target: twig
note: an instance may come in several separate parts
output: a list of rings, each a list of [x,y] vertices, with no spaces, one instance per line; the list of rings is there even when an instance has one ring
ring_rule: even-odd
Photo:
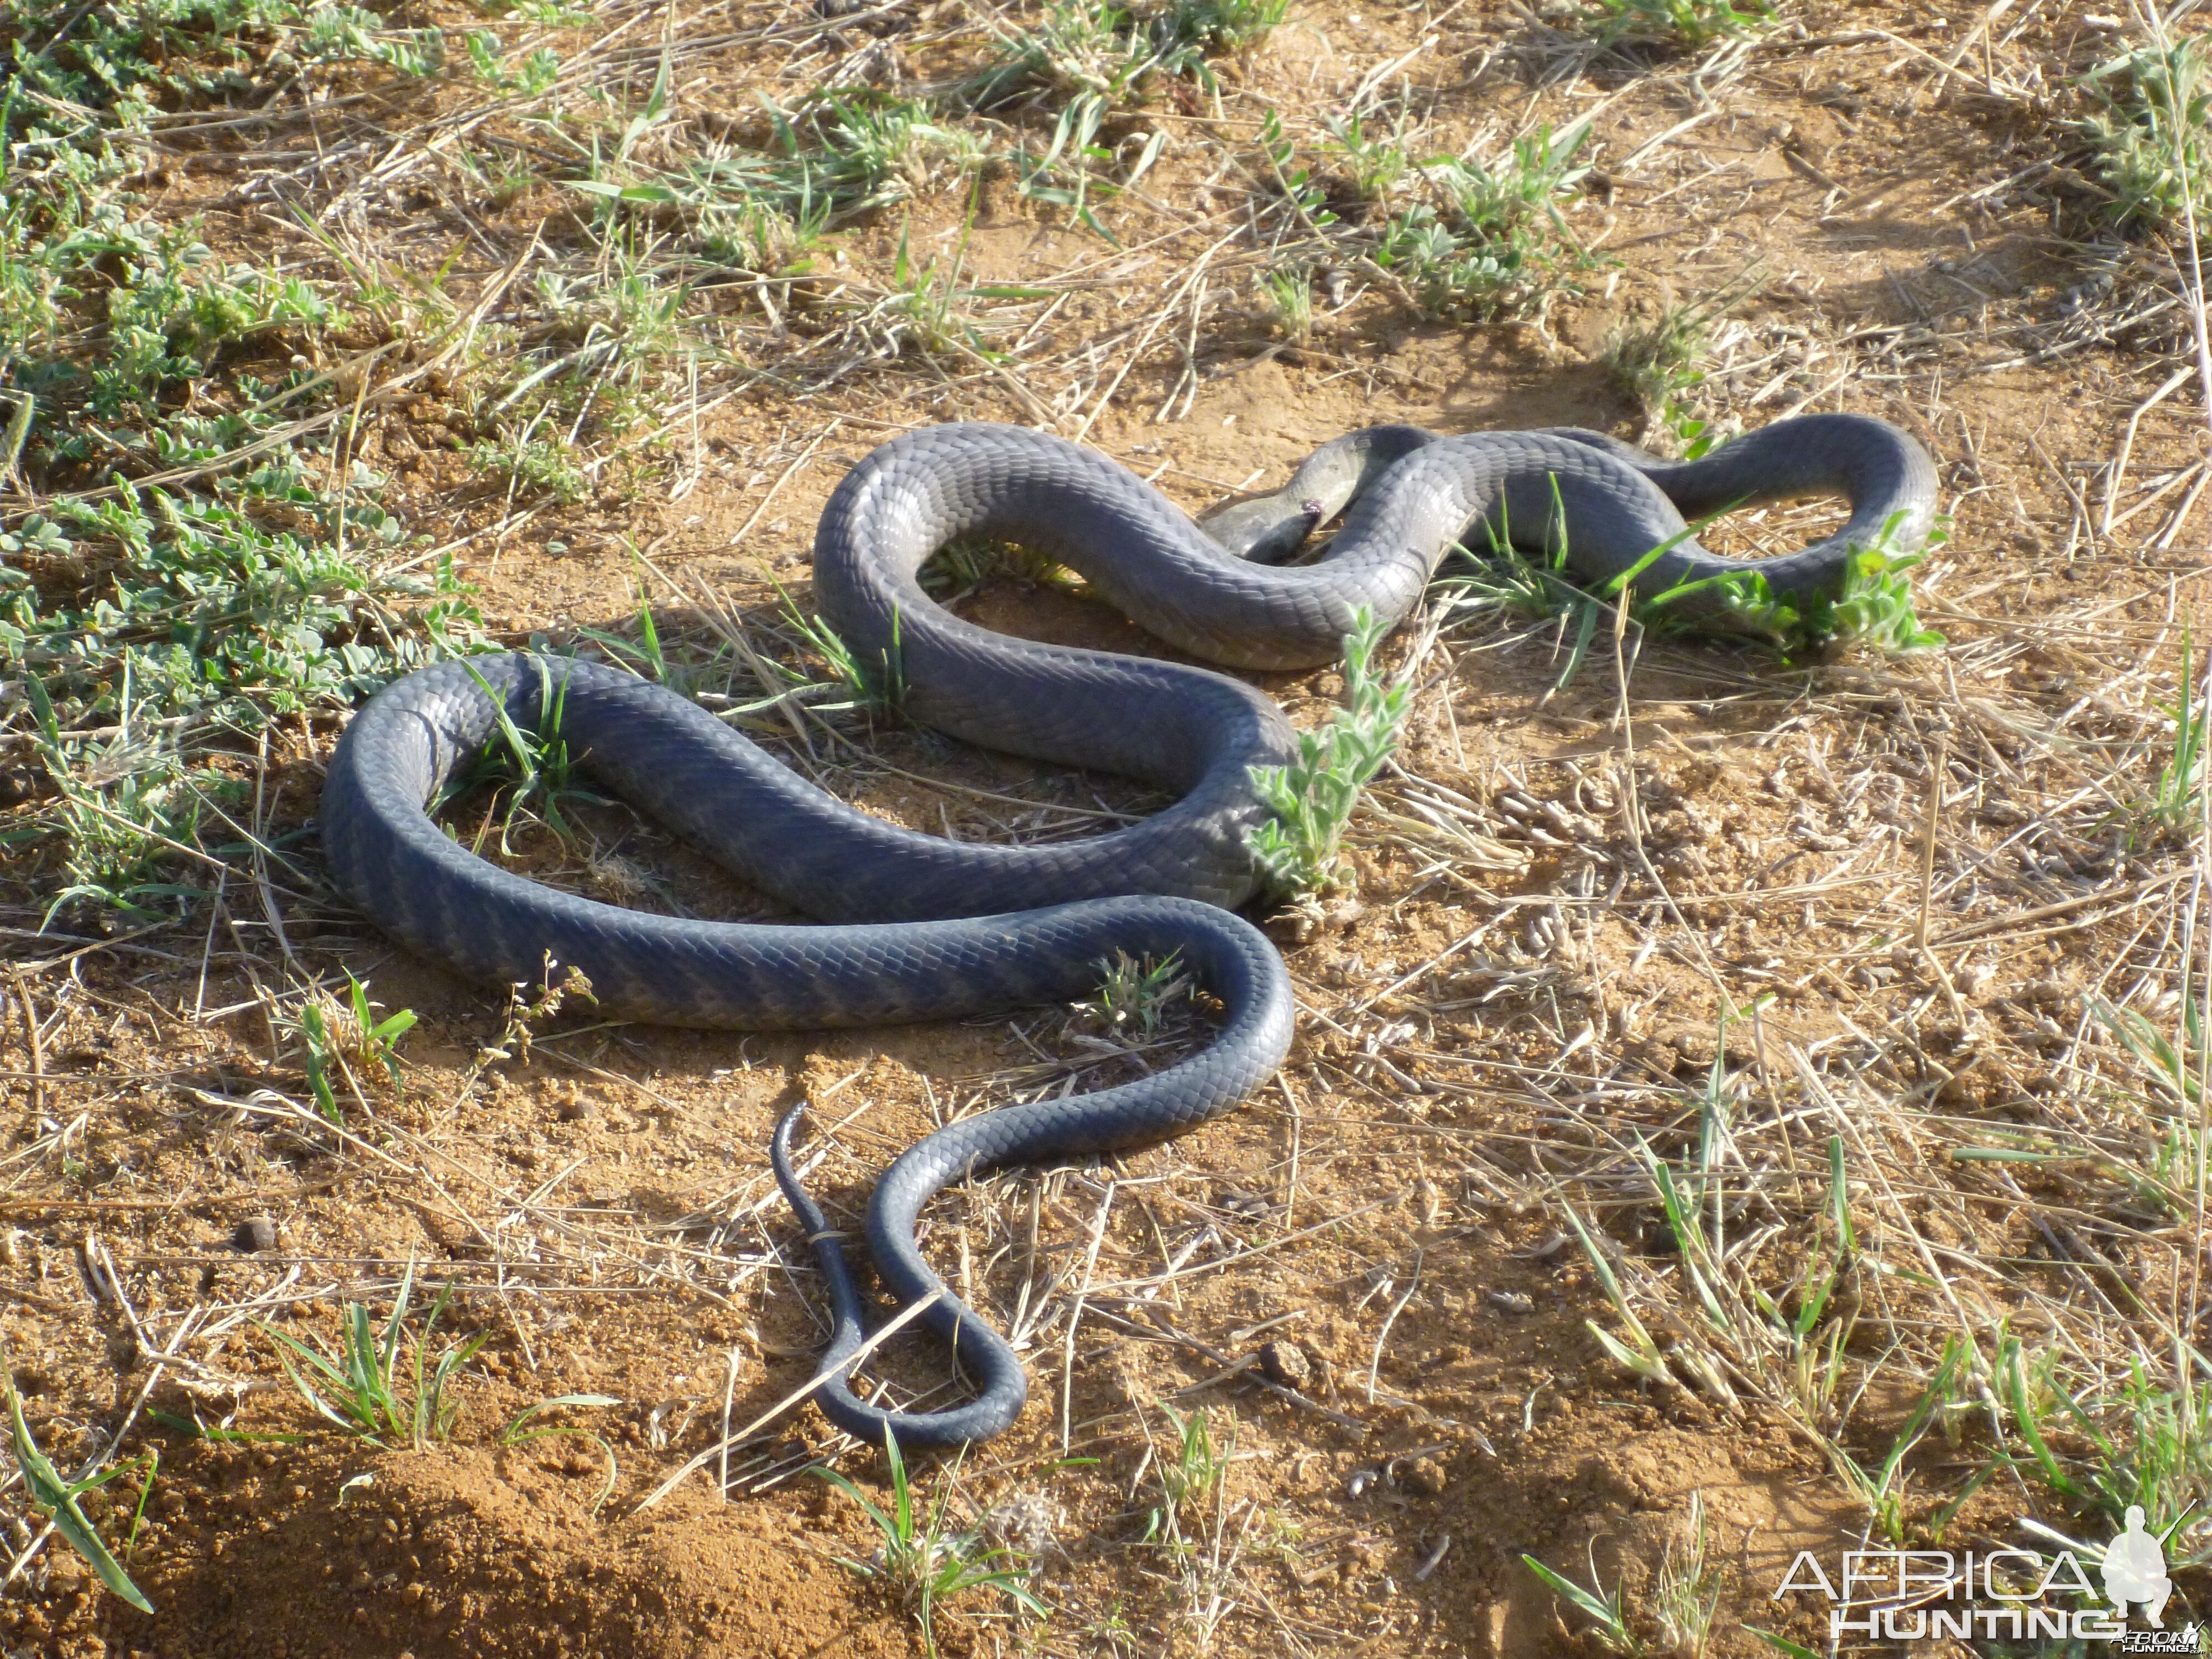
[[[907,1307],[861,1344],[838,1371],[822,1370],[769,1408],[734,1436],[728,1436],[688,1461],[637,1505],[635,1514],[656,1506],[686,1478],[726,1454],[727,1447],[744,1442],[788,1408],[806,1399],[837,1375],[847,1374],[883,1343],[942,1299],[949,1293],[942,1286]]]

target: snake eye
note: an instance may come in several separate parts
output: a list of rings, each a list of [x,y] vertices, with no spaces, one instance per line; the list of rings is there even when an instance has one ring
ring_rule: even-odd
[[[1326,510],[1324,503],[1321,500],[1310,498],[1301,501],[1301,509],[1305,516],[1317,520],[1324,516]]]

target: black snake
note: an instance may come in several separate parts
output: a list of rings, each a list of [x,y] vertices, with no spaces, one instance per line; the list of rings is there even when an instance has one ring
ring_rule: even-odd
[[[873,1442],[889,1428],[908,1448],[981,1440],[1012,1423],[1027,1392],[1017,1355],[945,1289],[914,1248],[914,1220],[929,1196],[964,1174],[1160,1140],[1228,1109],[1274,1069],[1289,1046],[1293,1003],[1282,962],[1261,934],[1231,912],[1257,885],[1245,836],[1262,817],[1249,770],[1288,758],[1292,732],[1271,700],[1235,678],[1199,668],[993,635],[939,607],[918,582],[924,561],[957,536],[1013,539],[1077,569],[1102,596],[1172,645],[1236,667],[1291,669],[1333,660],[1359,609],[1390,623],[1407,614],[1449,549],[1483,521],[1520,544],[1549,548],[1561,532],[1577,574],[1609,579],[1669,543],[1643,579],[1646,592],[1742,567],[1686,538],[1682,514],[1836,489],[1851,500],[1851,520],[1832,538],[1756,566],[1782,594],[1834,589],[1851,547],[1917,548],[1933,520],[1936,477],[1924,452],[1902,431],[1867,417],[1819,415],[1775,423],[1692,464],[1667,464],[1597,434],[1566,430],[1439,437],[1412,427],[1373,428],[1326,446],[1282,489],[1197,524],[1114,461],[1038,432],[979,423],[936,426],[893,440],[862,460],[836,489],[817,531],[814,586],[822,616],[860,660],[896,685],[911,718],[992,749],[1135,777],[1173,791],[1177,803],[1139,823],[1080,842],[1013,848],[957,842],[887,825],[814,788],[708,713],[670,690],[588,661],[511,654],[441,663],[388,686],[354,719],[331,763],[319,820],[332,874],[361,909],[410,947],[488,983],[533,981],[548,957],[586,973],[605,1012],[666,1024],[802,1029],[936,1019],[1084,995],[1114,952],[1179,957],[1225,1009],[1213,1043],[1172,1068],[1106,1091],[981,1113],[939,1130],[900,1158],[876,1188],[866,1237],[884,1281],[902,1304],[939,1292],[924,1322],[951,1341],[979,1390],[970,1404],[928,1413],[890,1413],[857,1399],[843,1376],[862,1338],[861,1306],[835,1236],[791,1169],[792,1113],[772,1146],[777,1177],[815,1243],[836,1315],[818,1399],[833,1421]],[[551,723],[583,770],[755,884],[830,927],[713,923],[634,912],[550,890],[472,856],[435,825],[425,808],[509,720],[532,733]],[[1284,566],[1312,530],[1350,506],[1320,559]]]

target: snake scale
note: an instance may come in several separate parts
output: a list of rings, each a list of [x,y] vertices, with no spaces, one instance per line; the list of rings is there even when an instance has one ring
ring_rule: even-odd
[[[902,1305],[936,1294],[922,1322],[953,1345],[975,1397],[945,1411],[891,1412],[859,1399],[845,1378],[863,1336],[863,1306],[834,1231],[793,1172],[796,1109],[776,1128],[771,1162],[817,1252],[836,1318],[816,1396],[832,1421],[873,1443],[890,1431],[908,1449],[981,1441],[1013,1422],[1027,1394],[1019,1358],[930,1271],[913,1242],[920,1208],[950,1182],[1006,1165],[1102,1153],[1168,1138],[1231,1108],[1276,1067],[1291,1040],[1293,1003],[1283,963],[1262,935],[1231,911],[1257,884],[1244,837],[1262,817],[1249,769],[1289,758],[1293,733],[1272,701],[1243,682],[1204,668],[1007,638],[962,621],[925,594],[921,567],[955,537],[1016,540],[1079,571],[1099,595],[1172,646],[1231,667],[1291,670],[1334,660],[1358,609],[1393,624],[1413,609],[1443,555],[1483,523],[1521,545],[1547,548],[1563,531],[1571,568],[1589,580],[1616,576],[1662,544],[1646,591],[1744,567],[1700,548],[1682,515],[1828,491],[1849,497],[1850,522],[1817,545],[1757,563],[1778,593],[1834,592],[1852,546],[1917,549],[1934,520],[1935,471],[1914,440],[1876,419],[1825,414],[1775,422],[1692,463],[1668,464],[1599,434],[1568,429],[1440,437],[1414,427],[1374,427],[1325,445],[1279,489],[1198,523],[1115,462],[1052,436],[988,423],[945,424],[895,438],[860,461],[836,488],[817,530],[814,587],[822,617],[861,660],[895,678],[909,718],[986,748],[1133,777],[1171,792],[1176,804],[1138,823],[1079,842],[1018,847],[961,843],[891,826],[834,799],[677,693],[586,660],[508,653],[438,664],[387,686],[352,720],[331,762],[319,818],[331,873],[359,908],[409,947],[489,984],[535,980],[547,956],[589,975],[603,1012],[666,1024],[793,1029],[939,1019],[1085,995],[1115,952],[1178,957],[1225,1011],[1212,1043],[1171,1068],[1104,1091],[988,1111],[938,1130],[897,1158],[874,1190],[866,1236],[884,1285]],[[549,707],[582,772],[686,837],[732,872],[828,926],[735,925],[638,913],[552,890],[477,859],[439,829],[426,809],[508,720],[527,732],[549,726]],[[1281,564],[1340,511],[1344,522],[1317,560]]]

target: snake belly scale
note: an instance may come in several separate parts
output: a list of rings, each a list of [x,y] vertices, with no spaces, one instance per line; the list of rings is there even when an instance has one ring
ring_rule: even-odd
[[[793,1110],[772,1141],[775,1173],[816,1249],[835,1318],[816,1397],[833,1422],[877,1443],[889,1431],[907,1448],[960,1444],[1000,1432],[1018,1416],[1028,1386],[1018,1356],[931,1271],[913,1241],[921,1207],[950,1182],[1006,1165],[1105,1153],[1171,1137],[1236,1105],[1288,1052],[1295,1004],[1273,945],[1233,911],[1257,886],[1244,838],[1264,816],[1249,775],[1291,754],[1293,733],[1270,699],[1238,680],[1200,666],[1008,639],[939,608],[918,584],[927,558],[959,535],[1016,539],[1071,566],[1139,624],[1189,653],[1236,667],[1293,668],[1333,660],[1358,609],[1393,623],[1415,606],[1437,562],[1477,526],[1544,545],[1564,528],[1572,565],[1586,576],[1615,575],[1665,542],[1650,578],[1660,586],[1740,568],[1687,537],[1681,514],[1833,489],[1850,496],[1853,516],[1834,538],[1756,566],[1783,594],[1834,589],[1853,546],[1917,547],[1934,520],[1934,469],[1911,437],[1866,417],[1817,416],[1775,423],[1692,464],[1668,465],[1600,434],[1570,429],[1442,438],[1413,427],[1371,428],[1324,446],[1280,491],[1217,513],[1201,526],[1115,462],[1038,432],[970,422],[921,429],[877,449],[837,485],[817,531],[815,580],[821,614],[860,658],[896,680],[909,717],[988,748],[1132,776],[1173,792],[1175,805],[1139,823],[1084,842],[1016,847],[957,843],[882,823],[813,787],[708,712],[673,692],[590,661],[515,653],[440,663],[387,686],[351,722],[331,761],[319,818],[331,874],[362,912],[414,950],[488,984],[535,980],[548,956],[588,975],[603,1012],[654,1024],[793,1030],[945,1018],[1086,995],[1114,954],[1177,957],[1223,1006],[1214,1041],[1171,1068],[1108,1091],[983,1112],[939,1130],[899,1157],[874,1189],[865,1231],[882,1281],[901,1304],[936,1295],[922,1322],[951,1343],[975,1395],[951,1410],[898,1413],[860,1400],[845,1377],[863,1335],[863,1306],[835,1233],[793,1170]],[[545,888],[474,857],[434,823],[428,807],[507,724],[538,732],[557,712],[560,736],[585,773],[822,927],[719,923],[632,912]],[[1283,566],[1318,526],[1349,507],[1320,559]]]

